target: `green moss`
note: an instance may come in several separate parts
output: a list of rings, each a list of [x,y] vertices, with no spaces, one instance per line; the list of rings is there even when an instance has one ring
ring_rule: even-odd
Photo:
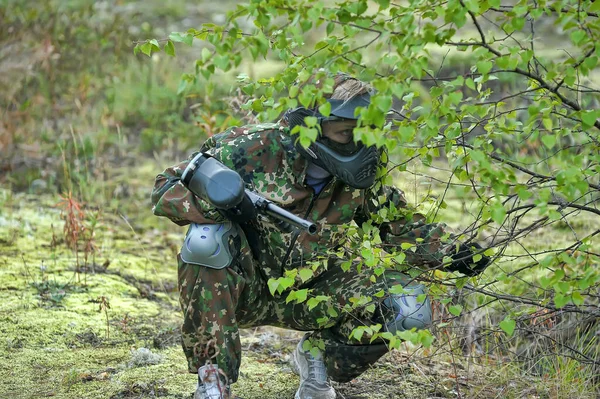
[[[131,369],[127,367],[133,348],[153,345],[154,339],[167,331],[176,331],[180,321],[176,295],[170,289],[144,296],[144,289],[151,291],[165,285],[174,286],[176,276],[173,268],[161,251],[136,255],[132,253],[137,246],[134,239],[124,240],[130,227],[124,226],[120,231],[112,225],[100,225],[96,242],[99,249],[95,259],[111,260],[107,270],[98,265],[95,273],[90,269],[75,275],[77,257],[63,245],[54,243],[62,236],[62,223],[59,210],[48,206],[56,203],[46,198],[42,200],[20,195],[4,206],[0,218],[0,239],[5,243],[0,271],[0,337],[0,397],[26,398],[51,396],[61,398],[95,398],[126,397],[128,391],[151,390],[158,387],[165,397],[181,397],[193,391],[194,379],[188,375],[185,360],[174,339],[166,349],[152,349],[164,357],[164,362],[158,365]],[[110,307],[102,311],[98,302],[104,296]],[[129,248],[129,254],[114,248]],[[83,267],[83,257],[80,252],[79,261]],[[52,293],[57,299],[51,300]]]
[[[79,253],[80,273],[76,274],[77,256],[61,242],[63,223],[54,198],[0,193],[0,241],[2,248],[0,265],[0,398],[24,398],[52,397],[64,399],[97,398],[189,398],[196,385],[196,377],[188,373],[185,358],[179,345],[178,334],[181,318],[176,289],[176,266],[174,257],[185,229],[175,228],[166,232],[149,229],[141,232],[117,216],[105,214],[97,227],[95,266],[84,268],[83,253]],[[335,384],[335,388],[343,397],[362,398],[402,398],[455,397],[458,388],[464,397],[517,397],[527,389],[542,397],[549,394],[541,379],[531,377],[526,384],[509,385],[507,381],[521,369],[501,370],[491,376],[489,365],[453,365],[444,342],[438,342],[433,362],[426,355],[431,352],[416,351],[408,346],[406,352],[395,351],[387,355],[362,376],[346,384]],[[239,379],[232,388],[235,394],[246,399],[293,398],[299,381],[288,365],[290,354],[303,333],[267,327],[242,331],[243,360]],[[132,351],[144,347],[161,356],[161,363],[131,368]],[[562,392],[574,384],[556,380],[556,390]],[[561,239],[556,233],[545,231],[545,239]],[[576,393],[585,398],[586,391],[582,388]],[[456,363],[465,362],[465,357],[457,356]],[[102,299],[111,307],[101,308]],[[578,378],[578,371],[574,369],[572,379]]]

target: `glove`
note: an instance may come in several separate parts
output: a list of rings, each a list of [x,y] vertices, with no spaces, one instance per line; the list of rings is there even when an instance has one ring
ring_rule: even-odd
[[[468,276],[476,276],[483,272],[489,264],[491,260],[490,258],[482,253],[480,253],[481,257],[477,262],[473,261],[473,252],[478,252],[483,248],[477,243],[472,243],[469,245],[461,244],[457,253],[452,256],[453,261],[450,265],[445,267],[446,270],[452,272],[457,271]]]
[[[237,206],[225,210],[221,209],[219,211],[224,217],[233,222],[240,224],[246,223],[256,218],[257,214],[256,208],[246,193],[241,202]]]

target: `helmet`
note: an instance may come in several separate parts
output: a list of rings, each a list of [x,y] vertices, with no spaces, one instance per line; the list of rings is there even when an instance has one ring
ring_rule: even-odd
[[[309,147],[305,149],[297,140],[296,149],[301,155],[316,165],[326,170],[353,188],[362,189],[368,188],[374,184],[377,169],[380,159],[380,151],[374,146],[366,146],[361,142],[338,143],[326,137],[321,133]],[[322,130],[323,122],[331,121],[356,120],[355,111],[356,107],[367,107],[370,103],[370,94],[366,93],[347,100],[327,99],[331,106],[330,116],[326,117],[319,113],[317,109],[308,109],[300,107],[287,111],[284,117],[292,129],[298,125],[305,126],[304,118],[308,116],[316,117]]]

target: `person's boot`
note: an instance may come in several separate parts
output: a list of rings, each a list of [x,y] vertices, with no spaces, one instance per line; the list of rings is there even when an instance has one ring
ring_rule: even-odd
[[[306,352],[302,349],[302,345],[305,339],[304,337],[299,343],[296,349],[293,353],[293,369],[300,377],[300,385],[295,395],[295,399],[335,399],[336,395],[335,391],[329,383],[325,365],[321,353],[316,357],[312,356],[310,352]]]
[[[220,375],[218,365],[209,364],[198,368],[198,386],[193,399],[230,399],[230,390],[228,384],[223,382],[223,376]]]

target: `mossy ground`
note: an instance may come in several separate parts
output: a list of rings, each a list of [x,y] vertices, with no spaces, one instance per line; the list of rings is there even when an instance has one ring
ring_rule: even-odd
[[[86,265],[80,251],[78,274],[76,257],[63,242],[63,222],[54,198],[2,192],[0,212],[0,398],[38,398],[49,397],[69,399],[92,398],[190,398],[196,383],[195,377],[187,372],[185,359],[179,345],[179,324],[181,320],[176,289],[176,269],[173,261],[181,231],[148,229],[140,233],[124,218],[107,214],[102,217],[95,240],[98,250]],[[334,384],[340,398],[443,398],[466,397],[519,397],[525,386],[534,387],[539,381],[524,379],[502,382],[508,373],[453,357],[442,351],[407,348],[387,354],[372,370],[347,384]],[[268,327],[242,331],[242,341],[245,352],[239,381],[233,386],[234,393],[241,398],[293,398],[299,381],[288,365],[290,354],[302,333]],[[162,358],[159,363],[133,367],[131,363],[133,355],[138,348],[147,348]],[[532,388],[530,397],[553,397],[547,391]]]

